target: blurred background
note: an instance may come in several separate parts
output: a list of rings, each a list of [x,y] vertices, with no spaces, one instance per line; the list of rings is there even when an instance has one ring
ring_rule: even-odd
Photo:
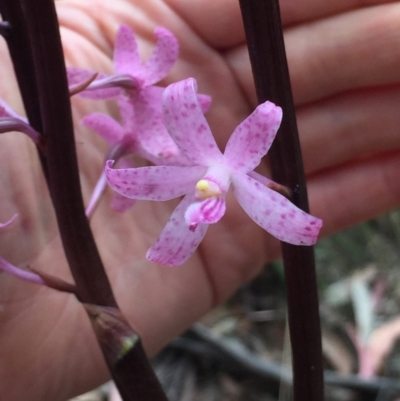
[[[320,299],[320,306],[327,401],[400,401],[400,211],[395,211],[320,241],[315,248]],[[153,365],[171,401],[291,401],[291,353],[286,311],[286,298],[282,263],[278,261],[266,266],[261,275],[241,288],[228,302],[212,312],[165,348],[153,361]],[[70,401],[120,401],[119,397],[111,382],[98,389]]]

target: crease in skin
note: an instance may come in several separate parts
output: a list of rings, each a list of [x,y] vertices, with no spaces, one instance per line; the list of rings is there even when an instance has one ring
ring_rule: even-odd
[[[300,3],[295,0],[280,0],[280,7],[283,25],[286,27],[322,18],[326,18],[337,14],[346,12],[350,10],[358,9],[370,6],[391,3],[393,0],[337,0],[331,1],[309,0],[304,0]]]
[[[207,1],[201,0],[165,0],[166,3],[183,19],[190,25],[192,25],[196,31],[207,43],[220,49],[230,48],[244,43],[245,38],[238,1],[234,0]],[[309,0],[304,0],[300,2],[297,0],[280,0],[280,7],[282,22],[285,28],[318,19],[325,18],[357,8],[362,8],[375,5],[390,3],[390,0],[335,0],[331,1]]]
[[[300,105],[327,97],[351,89],[398,83],[400,78],[398,67],[398,60],[400,56],[400,49],[398,45],[400,39],[400,35],[397,29],[400,12],[400,4],[388,4],[371,8],[355,10],[340,16],[335,16],[300,27],[287,30],[285,37],[294,95],[296,104]],[[338,31],[337,27],[339,23],[348,28]]]
[[[285,33],[285,42],[295,104],[299,106],[320,100],[351,89],[359,89],[381,85],[399,84],[400,80],[398,61],[400,57],[400,33],[397,28],[400,15],[400,3],[383,5],[371,8],[352,11],[340,16],[336,16],[308,24],[287,29]],[[247,51],[244,45],[226,52],[226,58],[242,89],[254,105],[256,98]],[[346,28],[338,31],[337,25],[342,25]],[[355,47],[358,51],[354,52]]]
[[[348,163],[336,168],[325,170],[311,177],[308,187],[310,196],[311,211],[316,214],[325,216],[330,215],[330,219],[325,219],[322,231],[322,237],[350,227],[361,222],[396,208],[400,202],[400,189],[398,183],[398,172],[400,168],[400,152],[397,150],[391,153],[377,155]],[[330,205],[337,205],[334,209]],[[359,199],[358,203],[353,201]]]
[[[184,0],[164,0],[185,23],[193,28],[198,36],[207,44],[220,50],[227,49],[240,43],[243,44],[245,40],[244,30],[240,11],[239,2],[235,0],[227,0],[211,1],[204,5],[205,1],[201,0],[192,0],[188,2]],[[207,26],[207,31],[203,28]]]
[[[104,7],[101,2],[87,1],[82,2],[66,1],[61,1],[57,3],[57,13],[60,25],[64,29],[68,29],[78,34],[87,40],[101,52],[105,54],[110,58],[112,57],[113,47],[113,42],[109,36],[103,34],[96,15],[100,12],[100,16]]]
[[[103,50],[110,58],[112,57],[115,34],[121,24],[125,24],[134,28],[135,33],[138,37],[145,38],[151,43],[154,43],[153,31],[158,26],[164,26],[163,21],[170,21],[171,27],[175,26],[175,30],[179,30],[183,28],[174,16],[167,7],[163,7],[163,2],[158,0],[136,1],[132,1],[116,0],[112,2],[106,2],[102,0],[91,0],[83,2],[80,0],[66,0],[61,3],[63,7],[59,7],[59,16],[61,26],[65,22],[72,29],[79,32],[91,40],[94,44],[100,45],[97,37],[101,36],[108,45]],[[86,16],[90,16],[92,26],[96,26],[96,30],[90,30],[88,26],[78,23],[78,19],[67,19],[69,12],[72,16],[77,9]],[[158,14],[159,18],[156,21],[152,13],[156,8],[160,9]],[[103,17],[107,14],[107,18]]]
[[[306,173],[311,174],[329,167],[336,166],[347,162],[355,157],[367,156],[372,153],[389,151],[400,147],[400,139],[398,127],[400,126],[400,86],[375,88],[345,93],[299,108],[297,113]],[[330,147],[330,152],[326,152],[326,143],[335,145]],[[382,121],[385,121],[385,129],[382,131]],[[378,120],[375,115],[381,116]]]

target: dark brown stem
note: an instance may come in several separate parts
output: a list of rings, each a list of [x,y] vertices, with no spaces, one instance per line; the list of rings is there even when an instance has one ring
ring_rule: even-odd
[[[23,10],[19,1],[1,1],[0,4],[4,28],[1,32],[7,42],[8,47],[12,60],[18,60],[18,62],[13,62],[17,80],[21,93],[24,106],[30,125],[39,133],[43,132],[39,101],[39,93],[35,78],[32,49],[29,41],[25,40],[28,36],[27,27],[18,23],[23,17]],[[39,148],[39,157],[47,180],[48,178],[47,166],[45,156]],[[16,29],[13,29],[13,23],[18,24],[18,34],[15,34]]]
[[[77,297],[82,302],[95,308],[115,311],[114,320],[103,326],[103,319],[93,319],[93,314],[89,313],[94,328],[107,363],[125,401],[139,401],[146,400],[163,401],[167,400],[144,353],[141,341],[119,312],[110,284],[96,246],[84,209],[80,185],[68,88],[63,54],[54,0],[0,0],[0,11],[3,17],[11,26],[7,40],[24,103],[30,120],[35,129],[43,134],[46,144],[46,163],[48,170],[48,183],[56,214],[60,233],[67,259],[76,284]],[[112,349],[106,345],[112,342]],[[123,326],[123,333],[118,329]],[[126,340],[134,338],[135,342]]]
[[[297,129],[295,112],[282,32],[278,0],[240,0],[240,4],[244,23],[258,100],[259,104],[269,100],[283,108],[283,118],[280,130],[269,153],[272,173],[274,180],[290,188],[293,192],[292,202],[308,213],[308,202],[305,178]],[[294,401],[323,401],[323,380],[321,338],[318,295],[313,248],[297,246],[282,243],[282,249],[288,298],[288,310],[293,359],[294,387]]]
[[[42,122],[42,133],[46,142],[46,158],[49,169],[49,186],[67,259],[75,280],[79,298],[83,302],[106,306],[116,306],[113,294],[84,212],[75,147],[75,143],[67,82],[58,24],[52,0],[1,1],[2,4],[19,3],[18,14],[10,23],[12,28],[10,38],[14,38],[26,51],[26,60],[33,69],[25,75],[27,67],[21,63],[24,54],[19,53],[15,63],[16,76],[23,76],[18,80],[22,85],[22,94],[25,105],[35,104],[34,116]],[[33,89],[26,91],[25,86]],[[13,58],[16,51],[10,53]],[[23,40],[26,36],[29,40]]]

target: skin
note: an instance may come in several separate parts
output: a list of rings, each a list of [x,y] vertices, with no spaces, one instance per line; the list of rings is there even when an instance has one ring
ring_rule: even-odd
[[[309,189],[311,212],[324,220],[324,236],[390,210],[400,204],[400,183],[397,176],[400,166],[400,71],[398,67],[400,59],[400,2],[336,0],[326,2],[316,0],[281,0],[281,9],[285,30],[285,38]],[[182,267],[168,268],[145,261],[145,253],[163,227],[176,202],[161,203],[139,202],[124,216],[109,210],[110,190],[94,214],[91,224],[118,301],[125,316],[142,336],[148,353],[152,355],[174,336],[230,295],[240,284],[254,276],[265,263],[279,256],[279,244],[249,219],[233,199],[228,201],[228,212],[220,223],[210,228],[206,237],[196,254]],[[177,35],[181,45],[180,59],[163,84],[192,76],[198,80],[200,92],[213,96],[213,105],[207,117],[219,143],[222,147],[236,125],[250,113],[256,104],[237,0],[150,0],[145,2],[140,0],[61,0],[57,2],[67,64],[107,72],[112,72],[112,44],[119,24],[124,23],[135,29],[144,58],[151,53],[153,46],[153,29],[162,24]],[[108,374],[84,311],[74,297],[18,280],[0,272],[0,398],[10,401],[31,400],[60,401],[86,390],[107,379]],[[22,134],[9,133],[2,136],[0,154],[3,166],[0,176],[0,184],[2,189],[0,219],[5,222],[16,211],[20,218],[1,232],[0,254],[15,264],[32,267],[71,280],[62,250],[51,205],[34,148]],[[95,110],[116,114],[113,104],[73,98],[73,105],[82,184],[86,204],[100,172],[106,145],[79,124],[80,117]],[[0,87],[2,97],[19,112],[23,113],[4,42],[0,47],[2,71]]]

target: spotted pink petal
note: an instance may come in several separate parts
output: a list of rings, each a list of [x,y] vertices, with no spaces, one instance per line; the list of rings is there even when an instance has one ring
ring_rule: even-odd
[[[252,171],[248,173],[248,176],[252,177],[254,179],[264,185],[269,185],[267,184],[275,183],[275,182],[267,177],[264,176],[254,171]]]
[[[115,211],[120,213],[124,213],[134,206],[135,202],[136,204],[136,199],[131,199],[117,193],[116,192],[111,202],[111,208]]]
[[[201,166],[186,167],[164,166],[155,166],[126,169],[112,169],[113,161],[107,161],[105,171],[109,184],[116,192],[133,199],[163,201],[172,199],[186,194],[193,191],[197,182],[204,176],[206,169]]]
[[[226,209],[226,204],[224,196],[216,196],[200,201],[196,201],[191,204],[188,208],[185,213],[185,219],[187,223],[190,228],[196,228],[199,223],[213,224],[219,221],[225,213]]]
[[[252,170],[260,163],[261,159],[268,151],[275,137],[281,122],[282,116],[282,111],[280,107],[276,106],[272,103],[267,101],[256,108],[254,112],[241,123],[235,130],[228,141],[224,154],[227,161],[232,169],[246,173]]]
[[[81,121],[83,125],[92,129],[98,133],[105,141],[111,145],[115,144],[122,140],[124,133],[123,129],[119,123],[112,118],[107,115],[97,112],[88,115],[84,117]]]
[[[140,92],[132,93],[132,98],[135,109],[135,122],[138,141],[145,151],[157,157],[172,157],[177,156],[180,152],[178,147],[171,137],[166,129],[162,113],[161,100],[163,88],[153,86],[142,89]]]
[[[125,25],[121,25],[117,33],[115,42],[114,51],[114,63],[115,71],[120,74],[127,74],[134,75],[141,67],[141,62],[138,50],[138,48],[134,33],[129,27]]]
[[[145,64],[138,72],[134,74],[137,78],[142,79],[145,85],[148,86],[156,84],[167,75],[178,58],[179,50],[179,44],[175,36],[168,30],[162,27],[156,28],[154,33],[157,40],[156,46],[153,52]]]
[[[122,95],[117,98],[121,116],[124,133],[135,141],[135,147],[134,152],[144,158],[156,165],[164,165],[185,166],[194,165],[181,152],[168,133],[163,122],[161,110],[161,99],[163,88],[155,87],[148,87],[137,93],[133,93],[129,96]],[[136,102],[138,106],[136,115],[134,108]],[[159,104],[159,109],[155,109],[155,104]]]
[[[163,105],[164,119],[169,133],[183,153],[195,164],[207,166],[223,162],[223,156],[218,148],[209,126],[205,118],[196,95],[197,87],[196,81],[192,78],[169,85],[165,90],[163,96]]]
[[[197,94],[197,98],[199,102],[202,112],[205,113],[208,111],[211,105],[212,100],[211,96],[203,94]]]
[[[119,194],[115,192],[113,198],[111,202],[111,208],[115,211],[120,213],[124,213],[130,209],[136,203],[136,199],[131,199]],[[122,158],[117,162],[118,166],[118,168],[130,168],[135,167],[134,162],[133,164],[132,160],[126,158]]]
[[[131,97],[123,94],[117,97],[117,102],[120,114],[122,126],[124,127],[125,131],[132,131],[136,128],[135,125],[135,114],[134,105]]]
[[[156,242],[147,252],[146,257],[151,261],[168,266],[177,266],[182,264],[190,258],[197,248],[206,233],[208,226],[207,224],[200,224],[193,230],[190,229],[185,220],[185,212],[191,203],[195,200],[193,192],[184,197],[172,214],[170,218]]]
[[[107,187],[107,181],[104,170],[103,171],[94,189],[90,200],[85,212],[87,217],[90,218],[93,214],[104,192]],[[115,193],[112,201],[111,202],[111,208],[116,211],[122,213],[128,210],[135,202],[135,200],[130,199],[116,193]],[[119,168],[129,168],[134,167],[133,163],[128,159],[121,158],[116,162]],[[112,149],[110,153],[114,153]]]
[[[295,206],[286,198],[245,174],[237,173],[232,177],[234,194],[239,203],[250,217],[259,225],[279,240],[296,245],[313,245],[316,241],[322,224],[321,220],[306,213]]]
[[[93,76],[93,72],[82,68],[72,67],[68,67],[67,70],[67,75],[68,83],[69,85],[73,85],[78,84],[84,81],[86,81]]]

